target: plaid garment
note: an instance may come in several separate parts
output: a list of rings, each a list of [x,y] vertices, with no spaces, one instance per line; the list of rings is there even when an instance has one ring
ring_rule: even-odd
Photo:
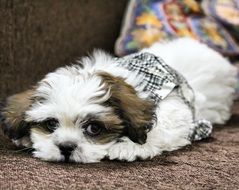
[[[192,140],[200,140],[209,136],[212,130],[212,126],[210,122],[205,120],[201,120],[195,121],[195,108],[194,106],[195,98],[193,90],[190,86],[185,78],[179,73],[168,65],[160,58],[152,54],[148,53],[137,53],[133,54],[120,58],[115,59],[119,65],[133,72],[137,73],[137,75],[142,77],[142,81],[139,85],[142,87],[144,92],[149,93],[149,98],[157,105],[172,92],[176,92],[177,94],[191,110],[192,112],[195,127],[192,133],[189,138]]]

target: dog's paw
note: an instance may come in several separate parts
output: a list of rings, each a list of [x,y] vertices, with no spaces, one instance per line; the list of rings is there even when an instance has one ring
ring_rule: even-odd
[[[125,137],[121,138],[121,141],[118,142],[111,147],[110,148],[108,152],[108,158],[111,160],[119,160],[124,161],[131,162],[137,159],[145,160],[146,159],[154,157],[155,155],[154,151],[146,144],[143,144],[143,145],[132,142],[129,138]]]

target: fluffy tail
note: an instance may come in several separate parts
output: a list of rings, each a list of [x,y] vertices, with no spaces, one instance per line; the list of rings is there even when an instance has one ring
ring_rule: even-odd
[[[231,108],[233,101],[236,83],[236,79],[237,69],[229,63],[230,62],[218,53],[207,46],[195,40],[188,38],[182,38],[170,42],[160,43],[156,43],[151,47],[147,49],[143,50],[154,54],[162,58],[165,62],[178,71],[187,79],[189,83],[195,91],[196,100],[195,104],[196,110],[196,118],[200,119],[204,118],[212,122],[212,123],[223,124],[230,118],[231,112]]]

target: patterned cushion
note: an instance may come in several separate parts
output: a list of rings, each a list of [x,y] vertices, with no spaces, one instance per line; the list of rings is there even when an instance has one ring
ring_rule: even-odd
[[[239,55],[239,48],[236,42],[224,27],[224,26],[211,17],[206,17],[203,10],[206,10],[207,4],[204,3],[203,9],[199,3],[195,0],[130,0],[123,24],[121,34],[116,43],[115,48],[116,54],[120,56],[132,53],[149,46],[154,42],[166,40],[179,37],[188,36],[204,42],[216,50],[226,55]]]
[[[211,16],[218,20],[219,21],[233,34],[235,38],[239,41],[239,1],[237,0],[213,0],[207,1],[209,0],[204,0],[202,4],[202,7],[206,15]]]

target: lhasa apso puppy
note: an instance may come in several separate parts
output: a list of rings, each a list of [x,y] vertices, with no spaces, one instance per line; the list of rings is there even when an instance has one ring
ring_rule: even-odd
[[[148,159],[160,154],[164,151],[172,151],[189,144],[193,141],[208,137],[212,130],[212,123],[223,124],[230,116],[230,108],[233,102],[233,98],[236,81],[236,69],[221,55],[208,47],[192,39],[184,38],[173,41],[154,44],[152,47],[122,58],[115,58],[102,51],[95,51],[91,56],[82,58],[76,65],[66,66],[48,74],[33,89],[12,96],[7,99],[1,111],[2,122],[5,133],[11,138],[16,145],[34,149],[33,156],[48,161],[66,161],[84,163],[98,162],[104,158],[131,161],[138,159]]]

